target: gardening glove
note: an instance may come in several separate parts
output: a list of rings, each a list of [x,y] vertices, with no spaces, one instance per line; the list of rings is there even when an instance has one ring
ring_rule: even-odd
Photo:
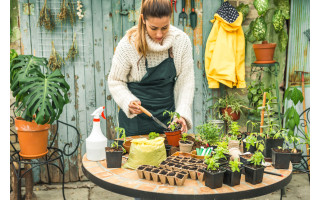
[[[230,140],[228,144],[229,154],[230,155],[231,155],[230,161],[231,160],[239,160],[239,158],[240,154],[241,154],[239,145],[239,141],[235,140]]]

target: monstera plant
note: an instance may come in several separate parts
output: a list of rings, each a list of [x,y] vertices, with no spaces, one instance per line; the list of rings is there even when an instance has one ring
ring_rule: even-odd
[[[36,158],[43,156],[47,153],[47,146],[48,130],[51,124],[60,117],[64,107],[69,101],[67,92],[69,91],[70,87],[66,81],[60,70],[51,71],[47,66],[48,62],[46,58],[42,58],[29,55],[19,55],[12,60],[10,66],[10,88],[16,100],[15,104],[17,117],[15,123],[18,135],[18,139],[20,144],[20,154],[22,157],[27,159]],[[25,132],[28,132],[27,136],[34,134],[37,139],[31,138],[27,138]],[[39,143],[39,137],[45,139],[43,146]],[[41,149],[33,151],[34,149],[41,146]],[[24,143],[26,138],[26,143]]]

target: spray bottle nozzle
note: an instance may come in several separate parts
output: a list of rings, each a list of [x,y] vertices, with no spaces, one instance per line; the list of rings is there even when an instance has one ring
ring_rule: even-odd
[[[93,121],[97,122],[100,121],[100,116],[99,118],[100,114],[105,120],[106,118],[104,112],[105,106],[101,107],[100,107],[94,111],[91,115],[95,117],[94,118]]]

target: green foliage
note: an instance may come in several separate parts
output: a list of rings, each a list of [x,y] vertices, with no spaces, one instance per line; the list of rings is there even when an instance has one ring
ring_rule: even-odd
[[[297,105],[298,102],[301,102],[302,104],[304,97],[303,99],[303,95],[302,92],[295,87],[291,87],[287,88],[284,95],[284,99],[291,100],[295,104],[293,105]]]
[[[274,0],[274,2],[278,9],[282,11],[282,15],[283,15],[285,19],[290,19],[290,5],[289,0]]]
[[[255,165],[253,166],[261,166],[262,164],[263,161],[264,163],[264,157],[262,153],[263,152],[257,151],[256,151],[248,161],[253,164]]]
[[[35,122],[38,124],[52,123],[59,118],[65,104],[69,103],[68,94],[70,87],[65,80],[60,70],[57,70],[53,72],[48,71],[45,73],[41,73],[40,65],[46,69],[47,61],[45,58],[41,58],[30,55],[20,55],[12,60],[10,68],[10,88],[16,98],[17,115],[20,116],[27,121],[32,121],[35,115]]]
[[[183,133],[182,136],[182,138],[179,138],[184,142],[188,141],[187,140],[188,133],[187,135],[187,133]]]
[[[176,112],[165,110],[163,113],[163,117],[165,114],[169,114],[170,118],[170,119],[167,124],[171,125],[168,127],[172,130],[171,131],[177,130],[178,129],[180,125],[177,123],[172,121],[176,118],[175,117],[179,119],[180,119],[180,114]]]
[[[258,15],[260,16],[265,14],[268,10],[269,6],[269,0],[254,0],[253,4],[257,11],[258,11]]]
[[[214,156],[217,160],[225,158],[223,159],[227,159],[226,158],[225,154],[228,154],[229,152],[228,147],[228,143],[225,141],[220,141],[222,142],[218,142],[218,146],[217,147],[214,151],[213,158]]]
[[[237,171],[240,172],[240,168],[239,167],[242,163],[243,165],[243,163],[237,160],[232,160],[234,161],[229,161],[229,165],[232,171],[233,172]]]
[[[266,24],[264,16],[259,16],[259,17],[255,19],[252,29],[252,33],[256,40],[257,41],[261,41],[265,40],[266,36],[267,28],[267,22]]]
[[[159,137],[159,133],[154,132],[150,132],[148,136],[149,138],[149,140],[154,139],[158,137]]]
[[[254,122],[250,120],[249,119],[246,123],[247,128],[250,123],[251,125],[251,134],[256,126],[257,128],[258,123]]]
[[[245,20],[247,15],[248,15],[249,11],[249,5],[247,4],[240,3],[240,5],[236,8],[239,13],[240,11],[243,15],[243,22]]]
[[[282,15],[282,11],[280,10],[276,10],[274,13],[273,18],[272,16],[272,21],[275,31],[278,33],[283,30],[284,22],[284,16]]]
[[[241,134],[239,130],[240,129],[240,125],[239,127],[238,122],[231,122],[230,127],[229,125],[229,129],[230,129],[228,133],[231,135],[231,140],[237,140],[237,136],[240,134]]]
[[[249,102],[251,108],[254,108],[249,111],[250,112],[252,116],[259,117],[260,117],[260,111],[256,109],[259,106],[257,105],[262,105],[263,99],[263,94],[264,92],[268,92],[271,93],[273,87],[266,87],[263,81],[252,81],[248,87],[248,95],[247,95]]]
[[[245,140],[246,144],[245,148],[248,150],[249,150],[250,146],[255,146],[257,150],[262,152],[264,149],[264,144],[263,140],[258,140],[257,136],[259,135],[256,133],[252,133],[248,136],[247,136]]]
[[[127,142],[126,141],[126,138],[125,129],[120,127],[116,127],[115,129],[118,133],[117,136],[117,140],[113,140],[115,141],[111,144],[111,147],[118,149],[119,145],[119,143],[118,145],[119,139],[123,139],[123,143]],[[126,152],[124,148],[122,146],[122,150],[123,148],[124,154]]]
[[[220,164],[219,162],[218,164],[218,159],[214,158],[216,157],[211,157],[207,156],[205,158],[205,162],[207,165],[207,170],[209,170],[209,169],[213,171],[217,170],[219,168]]]
[[[206,141],[209,145],[213,145],[217,143],[219,140],[219,139],[221,132],[222,128],[217,125],[210,122],[209,122],[202,125],[197,126],[196,128],[197,132],[199,135],[202,141]]]
[[[14,58],[18,56],[17,52],[13,49],[11,49],[10,52],[10,64]]]
[[[286,31],[284,30],[282,30],[279,35],[279,39],[280,45],[279,43],[280,50],[281,52],[285,50],[286,50],[286,49],[288,42],[288,35]]]

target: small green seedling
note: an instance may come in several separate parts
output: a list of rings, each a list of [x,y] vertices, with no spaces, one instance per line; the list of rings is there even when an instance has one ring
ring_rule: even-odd
[[[179,126],[179,124],[175,122],[173,122],[173,121],[175,117],[179,119],[180,119],[180,114],[176,112],[166,110],[163,112],[163,116],[167,113],[169,114],[170,118],[170,119],[167,124],[169,125],[169,127],[171,130],[172,131],[176,130]]]
[[[220,165],[221,164],[216,161],[218,161],[215,157],[211,157],[207,156],[205,158],[205,162],[207,165],[207,170],[211,169],[209,170],[214,171],[218,169]]]
[[[149,138],[149,140],[154,139],[158,137],[159,137],[159,133],[154,132],[150,132],[148,136]]]
[[[126,138],[125,129],[120,127],[116,127],[115,129],[118,133],[119,132],[117,139],[118,139],[118,140],[115,140],[111,145],[112,148],[114,148],[118,149],[119,145],[118,146],[119,139],[119,136],[120,138],[120,139],[123,139],[123,143],[127,142],[126,141]],[[122,146],[122,148],[125,154],[125,152],[126,152],[124,148]],[[120,134],[121,136],[121,138],[120,136]]]
[[[184,143],[188,140],[187,139],[188,134],[187,133],[183,133],[182,136],[182,138],[180,138]]]
[[[254,164],[255,167],[263,165],[262,164],[263,161],[264,163],[264,157],[262,153],[263,152],[257,151],[256,151],[248,161],[253,164]]]
[[[231,122],[230,126],[228,127],[230,127],[230,131],[228,132],[231,136],[230,139],[233,140],[237,140],[237,137],[240,133],[239,128],[240,130],[240,125],[239,127],[238,122]]]
[[[242,163],[243,165],[243,163],[237,160],[233,160],[235,161],[229,161],[229,165],[232,171],[233,172],[237,171],[240,172],[240,168],[239,167]]]

